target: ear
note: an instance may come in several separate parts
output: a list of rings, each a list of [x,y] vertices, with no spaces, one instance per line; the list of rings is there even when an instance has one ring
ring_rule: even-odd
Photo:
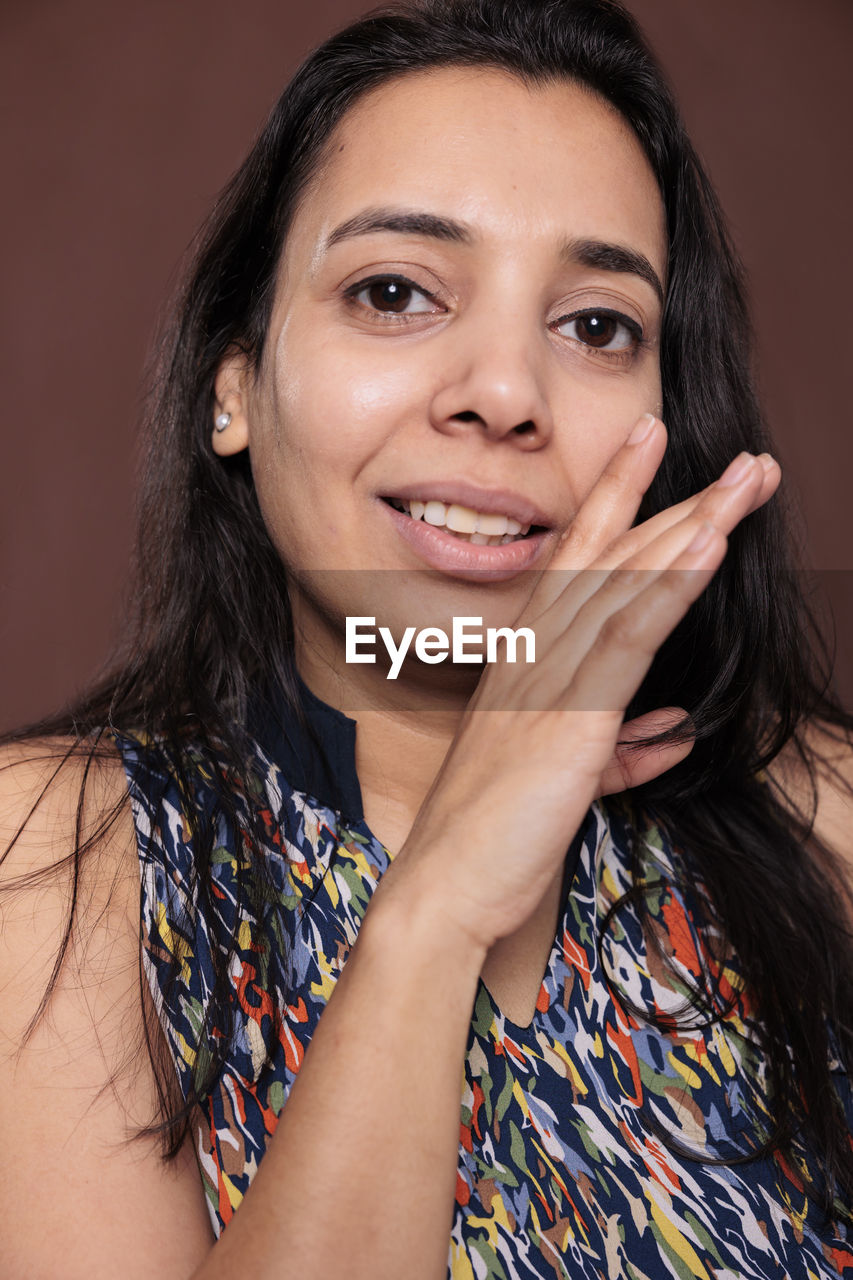
[[[215,453],[223,457],[235,455],[248,447],[249,440],[248,421],[248,394],[250,374],[248,359],[244,353],[235,349],[229,352],[220,364],[215,383],[215,401],[213,409],[212,436],[212,446]],[[223,415],[227,415],[229,420],[225,423]]]

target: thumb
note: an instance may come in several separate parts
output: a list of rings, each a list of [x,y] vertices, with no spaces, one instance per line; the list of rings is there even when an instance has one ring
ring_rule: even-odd
[[[695,738],[643,748],[631,748],[629,744],[643,738],[652,737],[681,724],[688,733],[691,726],[690,717],[684,709],[676,707],[658,709],[624,723],[613,756],[601,775],[598,792],[599,796],[618,793],[649,781],[663,774],[689,755],[693,747]]]

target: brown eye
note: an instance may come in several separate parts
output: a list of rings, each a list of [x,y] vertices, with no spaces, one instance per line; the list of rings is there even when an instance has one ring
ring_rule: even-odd
[[[397,280],[374,281],[366,291],[371,305],[378,310],[396,312],[404,312],[411,299],[412,291],[411,287]]]
[[[627,351],[636,346],[642,337],[639,327],[627,317],[605,311],[591,311],[567,317],[558,322],[557,329],[566,336],[572,338],[586,346],[615,353]]]
[[[420,288],[404,278],[387,276],[365,280],[347,290],[347,295],[367,310],[382,315],[409,315],[434,311],[436,307],[434,300]]]
[[[583,340],[596,347],[601,347],[609,345],[615,336],[618,328],[618,323],[613,317],[600,315],[579,316],[576,322],[578,336]]]

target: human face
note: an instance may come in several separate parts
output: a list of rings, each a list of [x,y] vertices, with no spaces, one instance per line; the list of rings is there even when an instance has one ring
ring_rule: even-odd
[[[530,89],[503,71],[452,69],[406,75],[368,94],[343,119],[295,215],[284,252],[264,358],[252,377],[233,361],[223,366],[217,386],[218,405],[232,412],[232,424],[214,443],[222,454],[248,445],[263,516],[288,571],[296,621],[307,642],[342,651],[346,615],[371,615],[398,635],[406,625],[444,627],[452,614],[482,616],[486,625],[510,625],[521,610],[541,569],[594,483],[644,411],[660,412],[659,336],[666,243],[662,201],[653,175],[634,134],[612,107],[567,81]],[[497,550],[464,542],[395,510],[387,498],[432,498],[487,513],[504,512],[546,530]]]

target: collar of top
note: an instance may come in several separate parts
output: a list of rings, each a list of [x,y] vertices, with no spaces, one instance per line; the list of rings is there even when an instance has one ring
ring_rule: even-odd
[[[295,679],[298,706],[294,707],[283,690],[274,699],[257,697],[250,707],[249,728],[266,756],[277,765],[291,787],[305,793],[324,807],[335,810],[347,824],[363,821],[363,802],[355,764],[356,721],[324,702],[312,692],[297,673]]]

